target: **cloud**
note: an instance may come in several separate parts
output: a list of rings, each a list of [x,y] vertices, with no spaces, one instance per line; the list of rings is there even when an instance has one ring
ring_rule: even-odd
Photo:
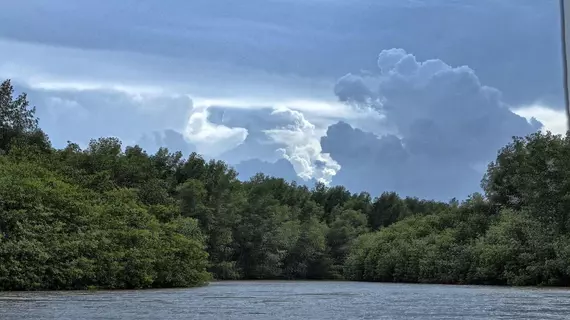
[[[68,140],[86,144],[90,139],[105,136],[115,136],[121,138],[125,144],[139,144],[150,151],[154,151],[163,146],[175,151],[182,151],[186,154],[196,151],[208,157],[214,157],[242,143],[247,135],[247,130],[240,128],[232,128],[208,122],[208,107],[203,105],[193,106],[192,100],[187,95],[175,95],[164,93],[149,93],[135,94],[113,89],[87,89],[35,88],[27,85],[19,84],[17,88],[19,92],[27,92],[30,100],[37,106],[42,128],[46,131],[56,146],[61,146]]]
[[[326,136],[321,139],[321,144],[324,151],[329,153],[343,167],[333,179],[333,184],[345,186],[354,192],[364,190],[376,197],[385,191],[396,191],[402,195],[447,200],[453,197],[462,198],[478,189],[478,183],[482,174],[468,164],[445,157],[431,157],[421,154],[415,154],[406,148],[404,141],[393,134],[380,137],[352,127],[342,121],[329,127]]]
[[[90,139],[105,136],[114,136],[119,137],[127,144],[132,144],[139,140],[144,133],[161,132],[165,130],[181,131],[186,125],[192,106],[192,101],[185,95],[155,94],[131,94],[116,90],[104,89],[71,90],[67,89],[50,89],[36,88],[23,83],[15,82],[16,92],[26,92],[32,105],[37,106],[37,114],[40,119],[40,125],[47,133],[54,144],[61,147],[69,140],[85,145]]]
[[[342,122],[328,128],[326,137],[321,138],[322,150],[328,153],[343,167],[333,183],[344,184],[355,190],[363,188],[376,193],[388,190],[394,190],[406,195],[443,199],[455,196],[463,197],[475,191],[482,174],[479,164],[492,161],[498,149],[509,142],[512,135],[525,135],[540,128],[542,124],[535,120],[531,122],[510,111],[510,106],[503,101],[501,92],[493,87],[483,86],[473,70],[466,66],[453,67],[437,59],[418,61],[415,56],[401,49],[390,49],[381,51],[378,57],[374,83],[365,79],[372,77],[367,72],[361,79],[356,75],[342,77],[337,83],[335,90],[340,100],[364,108],[372,108],[385,117],[385,122],[391,125],[388,133],[380,136],[362,131]],[[372,86],[366,82],[377,84]]]
[[[199,152],[211,157],[215,157],[235,147],[244,142],[248,134],[247,128],[232,128],[222,125],[213,124],[208,119],[209,115],[208,106],[196,106],[192,111],[187,123],[184,133],[188,140],[194,144]]]
[[[373,67],[373,61],[367,58],[383,49],[394,47],[405,48],[423,59],[436,56],[453,65],[467,64],[475,69],[483,82],[502,90],[507,101],[514,105],[529,104],[538,98],[556,106],[561,105],[560,72],[561,68],[558,0],[482,0],[378,1],[374,0],[342,1],[282,1],[250,0],[246,2],[197,0],[193,1],[173,0],[166,6],[158,0],[133,1],[87,0],[77,4],[62,0],[49,1],[29,0],[6,3],[0,13],[0,65],[16,74],[22,72],[35,76],[44,72],[44,81],[63,77],[69,83],[106,81],[173,88],[186,88],[183,92],[213,98],[238,92],[246,98],[256,96],[292,98],[325,99],[330,81],[350,70]],[[26,21],[26,28],[21,28],[21,21]]]
[[[274,140],[265,133],[266,130],[287,126],[291,124],[290,120],[273,116],[274,109],[269,107],[257,109],[234,108],[228,107],[214,106],[209,108],[210,112],[208,118],[213,124],[226,126],[232,128],[239,128],[247,131],[247,136],[243,142],[234,148],[227,151],[220,155],[220,158],[230,163],[235,164],[245,161],[257,159],[273,163],[283,158],[278,149],[285,147],[285,145]]]
[[[282,75],[220,61],[206,61],[189,57],[166,57],[134,52],[95,50],[87,50],[2,39],[0,30],[0,77],[9,78],[36,88],[42,88],[48,90],[114,90],[135,94],[187,94],[193,97],[198,104],[210,105],[212,101],[225,100],[230,105],[239,104],[243,106],[272,105],[293,99],[310,102],[302,104],[309,108],[314,107],[316,111],[334,112],[328,102],[334,102],[330,95],[331,80],[319,78],[306,78],[294,75]]]
[[[247,130],[240,128],[230,128],[223,125],[217,125],[208,121],[208,106],[201,105],[193,106],[192,100],[186,95],[171,94],[162,92],[148,93],[131,93],[120,89],[100,88],[73,89],[56,87],[38,87],[16,82],[17,92],[26,92],[32,104],[36,105],[41,127],[46,131],[55,145],[61,147],[69,140],[85,145],[89,139],[106,136],[113,136],[121,138],[124,144],[133,144],[137,143],[152,152],[163,146],[173,151],[181,151],[185,154],[195,151],[202,153],[207,157],[214,157],[242,143],[247,135]]]
[[[568,129],[567,128],[567,118],[565,110],[553,109],[553,108],[538,104],[534,105],[515,108],[511,111],[525,118],[530,121],[534,118],[541,122],[543,125],[542,130],[550,131],[555,134],[560,134],[564,135]]]
[[[236,164],[256,159],[265,161],[269,163],[274,163],[280,159],[285,159],[289,161],[300,179],[307,181],[314,179],[328,184],[341,167],[328,154],[322,154],[319,139],[325,133],[305,118],[304,114],[297,110],[292,110],[286,107],[257,109],[251,110],[222,107],[212,107],[208,118],[213,124],[226,126],[235,129],[240,128],[247,131],[247,137],[243,143],[221,155],[221,158]],[[283,176],[290,176],[288,169],[279,164],[273,169],[266,169],[274,175],[283,169]]]
[[[89,139],[106,136],[120,137],[125,145],[139,144],[150,152],[154,152],[160,147],[166,147],[173,151],[181,151],[186,155],[195,150],[209,158],[220,157],[248,171],[253,166],[268,174],[310,181],[314,178],[329,182],[337,167],[331,159],[319,153],[320,147],[316,128],[298,111],[271,108],[253,109],[227,108],[204,105],[194,105],[188,96],[163,93],[146,93],[136,94],[114,89],[91,88],[75,89],[56,87],[35,87],[17,82],[17,92],[27,92],[32,103],[38,106],[41,127],[46,131],[56,146],[61,147],[69,140],[86,145]],[[253,164],[252,159],[265,161],[264,165]],[[281,160],[287,159],[294,165],[286,166]],[[295,169],[299,171],[299,176],[294,175]]]
[[[267,130],[264,132],[276,142],[286,145],[278,150],[282,153],[284,158],[288,160],[293,166],[299,177],[305,180],[313,179],[328,184],[340,169],[340,165],[327,154],[322,152],[318,134],[314,125],[304,118],[303,114],[298,111],[287,109],[277,109],[272,114],[276,116],[292,120],[293,124],[283,128]]]
[[[159,90],[136,93],[120,88],[94,88],[72,89],[54,86],[33,87],[23,86],[34,103],[41,107],[39,112],[47,132],[59,142],[72,138],[85,143],[87,139],[100,136],[118,136],[128,144],[139,143],[151,151],[162,146],[187,153],[197,151],[210,157],[222,158],[244,171],[242,178],[251,176],[255,168],[266,173],[292,179],[291,171],[304,182],[319,181],[346,185],[354,191],[366,190],[375,193],[392,189],[404,194],[441,198],[467,194],[476,190],[485,163],[491,160],[498,149],[514,135],[523,135],[543,125],[527,120],[530,108],[521,117],[510,111],[513,107],[503,102],[501,91],[483,85],[472,69],[465,66],[453,67],[437,59],[422,61],[401,49],[383,50],[378,57],[376,71],[352,73],[338,79],[333,90],[343,106],[323,103],[319,110],[344,110],[337,117],[331,112],[322,116],[298,105],[303,112],[284,106],[272,107],[248,106],[244,103],[231,106],[218,106],[205,99],[195,106],[187,95],[178,95]],[[452,181],[434,188],[433,181]],[[283,159],[291,163],[290,167],[283,163]]]

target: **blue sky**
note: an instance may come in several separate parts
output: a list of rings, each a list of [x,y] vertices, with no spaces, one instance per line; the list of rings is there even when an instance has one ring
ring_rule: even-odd
[[[0,12],[0,78],[11,78],[19,90],[25,90],[38,108],[41,124],[58,147],[70,140],[85,144],[89,138],[112,135],[122,138],[127,144],[140,143],[151,149],[161,144],[224,159],[250,173],[247,160],[274,162],[284,158],[292,167],[278,163],[283,176],[345,184],[355,191],[365,189],[375,193],[391,188],[404,194],[441,198],[450,197],[456,191],[459,198],[477,190],[482,170],[511,135],[528,133],[542,126],[556,132],[563,131],[561,56],[557,0],[465,0],[461,1],[437,0],[256,0],[240,1],[218,0],[115,0],[8,1]],[[433,188],[433,180],[461,178],[445,187]],[[522,121],[515,113],[528,118],[535,117],[542,125]],[[342,146],[348,144],[361,146],[348,155]],[[429,79],[414,73],[422,69]],[[374,177],[373,181],[362,183],[363,177]],[[394,138],[404,147],[394,148]]]

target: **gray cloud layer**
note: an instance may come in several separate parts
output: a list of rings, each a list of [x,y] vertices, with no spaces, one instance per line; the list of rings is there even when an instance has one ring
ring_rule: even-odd
[[[452,65],[468,65],[475,69],[483,82],[502,90],[507,101],[513,104],[530,103],[537,99],[550,101],[555,105],[561,105],[560,70],[561,69],[558,0],[464,0],[460,1],[438,0],[359,0],[355,1],[255,0],[244,1],[222,0],[167,1],[149,0],[89,0],[78,2],[63,0],[43,1],[7,1],[0,12],[0,38],[68,47],[152,55],[170,60],[177,59],[176,68],[168,68],[168,62],[160,66],[169,69],[170,76],[198,82],[225,83],[225,79],[206,75],[208,69],[222,64],[286,76],[298,76],[311,79],[331,79],[352,70],[372,68],[372,63],[366,64],[370,56],[386,48],[401,47],[413,52],[421,59],[437,57]],[[181,66],[191,62],[209,67],[186,68],[187,72],[199,72],[195,79],[176,72]],[[249,77],[241,73],[242,79]]]
[[[89,139],[104,136],[116,136],[124,139],[126,143],[132,143],[140,139],[142,133],[150,133],[169,129],[181,131],[185,126],[192,107],[192,102],[189,97],[182,95],[156,95],[146,94],[134,95],[114,90],[91,90],[39,89],[16,83],[16,91],[27,93],[30,101],[37,106],[37,114],[43,127],[56,145],[61,146],[68,140],[81,143],[87,143]]]

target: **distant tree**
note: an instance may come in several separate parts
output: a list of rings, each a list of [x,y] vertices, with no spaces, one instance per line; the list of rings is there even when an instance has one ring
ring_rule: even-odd
[[[45,149],[50,147],[46,136],[38,128],[38,120],[35,116],[36,108],[30,106],[27,95],[23,93],[14,98],[14,89],[10,80],[5,80],[0,86],[0,152],[4,153],[8,152],[13,144],[18,140],[28,140]]]
[[[525,210],[540,221],[555,226],[559,232],[564,233],[570,229],[570,132],[566,136],[554,135],[549,132],[538,132],[523,138],[517,137],[511,143],[500,150],[496,160],[490,164],[487,172],[482,182],[482,186],[489,200],[496,206],[497,210],[504,209]]]
[[[376,198],[369,213],[368,219],[370,228],[373,230],[377,230],[382,227],[386,227],[410,215],[410,211],[404,202],[396,192],[384,192],[380,197]]]

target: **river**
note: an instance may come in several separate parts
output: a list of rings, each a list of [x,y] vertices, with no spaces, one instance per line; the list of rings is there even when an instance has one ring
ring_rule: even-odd
[[[232,282],[215,282],[206,287],[190,289],[141,290],[137,291],[27,292],[0,292],[0,320],[43,319],[77,320],[84,319],[198,319],[202,320],[247,319],[279,320],[286,319],[346,320],[351,319],[486,319],[570,319],[570,291],[562,289],[544,289],[459,286],[391,284],[343,282],[277,281],[238,281]]]

